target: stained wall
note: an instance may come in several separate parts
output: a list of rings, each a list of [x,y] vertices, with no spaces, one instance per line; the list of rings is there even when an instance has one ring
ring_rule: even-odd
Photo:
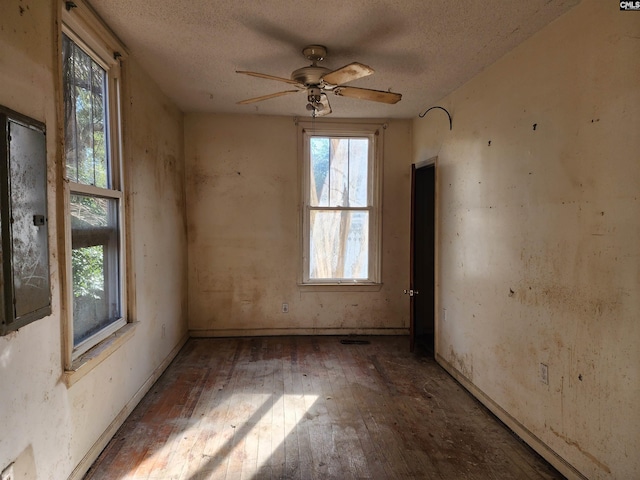
[[[293,118],[250,115],[187,114],[185,120],[185,159],[187,167],[187,207],[189,250],[189,329],[193,335],[230,335],[304,333],[340,334],[355,333],[406,333],[408,328],[408,301],[401,291],[408,287],[409,233],[409,193],[406,189],[409,179],[411,152],[411,122],[407,120],[380,121],[380,134],[384,137],[382,198],[383,212],[382,241],[382,285],[378,287],[311,287],[298,285],[301,277],[300,196],[300,162],[298,152],[298,128]],[[289,313],[282,313],[282,303],[289,303]]]
[[[616,3],[586,0],[440,102],[454,116],[451,132],[443,112],[436,110],[414,121],[414,160],[419,161],[437,155],[438,238],[437,345],[438,360],[522,436],[572,478],[609,479],[636,478],[640,469],[640,410],[637,403],[640,392],[640,198],[640,57],[638,53],[640,26],[636,12],[620,12]],[[540,364],[548,365],[548,385],[541,380]]]
[[[58,68],[59,1],[5,0],[0,18],[0,104],[45,123],[47,130],[48,219],[52,294],[52,314],[0,339],[0,471],[13,461],[15,478],[43,478],[54,479],[79,478],[115,430],[184,340],[187,332],[186,277],[186,229],[184,206],[183,116],[159,90],[131,56],[124,67],[124,136],[128,209],[131,243],[129,260],[133,294],[130,300],[131,318],[137,321],[131,337],[69,387],[65,381],[63,335],[64,316],[61,284],[62,262],[61,164],[62,160],[60,126],[58,122],[57,101],[61,98]]]

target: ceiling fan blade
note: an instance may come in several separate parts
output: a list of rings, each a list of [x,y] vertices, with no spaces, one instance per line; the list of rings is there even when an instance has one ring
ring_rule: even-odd
[[[330,72],[322,77],[324,81],[332,85],[341,85],[366,76],[373,74],[374,70],[369,66],[356,62],[355,62]]]
[[[332,111],[327,95],[324,93],[321,94],[321,99],[319,103],[322,107],[321,109],[316,109],[315,117],[316,116],[325,116],[331,113],[332,113]]]
[[[273,80],[287,83],[302,87],[304,87],[300,83],[294,80],[289,79],[270,75],[256,72],[248,71],[235,71],[238,73],[256,77],[261,78]]]
[[[301,90],[287,90],[289,91],[284,91],[270,94],[241,101],[237,102],[237,104],[242,105],[248,104],[265,100],[293,93],[297,93]]]
[[[336,95],[341,96],[378,102],[390,104],[394,104],[400,101],[402,97],[402,95],[398,93],[389,92],[353,87],[338,86],[333,91]]]

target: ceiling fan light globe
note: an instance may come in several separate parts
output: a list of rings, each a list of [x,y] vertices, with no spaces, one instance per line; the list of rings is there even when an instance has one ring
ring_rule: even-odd
[[[319,103],[321,100],[321,89],[316,87],[312,87],[307,89],[308,97],[308,102],[315,105]]]

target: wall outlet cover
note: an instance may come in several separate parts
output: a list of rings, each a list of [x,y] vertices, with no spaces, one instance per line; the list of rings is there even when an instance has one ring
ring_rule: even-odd
[[[545,363],[540,363],[540,378],[543,384],[548,385],[549,381],[548,372],[548,365],[544,364]]]

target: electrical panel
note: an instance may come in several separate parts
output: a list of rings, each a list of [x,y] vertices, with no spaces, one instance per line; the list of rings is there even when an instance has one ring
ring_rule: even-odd
[[[48,246],[47,191],[47,171],[45,125],[41,123],[0,106],[0,126],[2,130],[0,141],[0,265],[0,335],[4,335],[40,318],[51,314],[50,276]]]

